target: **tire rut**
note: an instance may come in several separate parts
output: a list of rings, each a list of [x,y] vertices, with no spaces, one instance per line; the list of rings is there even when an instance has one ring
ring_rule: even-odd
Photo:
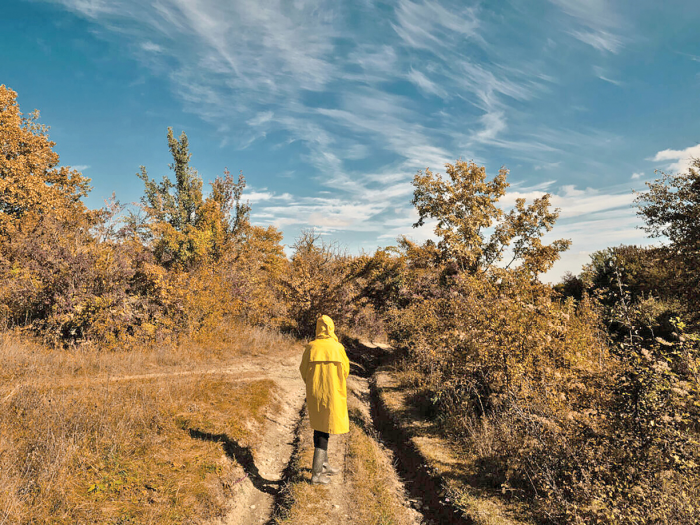
[[[395,357],[388,345],[377,345],[348,339],[343,342],[350,357],[359,363],[359,371],[367,378],[369,386],[368,404],[370,411],[370,418],[378,440],[390,450],[395,460],[394,465],[397,475],[406,489],[411,506],[421,513],[424,525],[471,525],[473,521],[464,518],[454,506],[445,503],[440,494],[444,493],[441,480],[430,472],[422,462],[408,435],[394,423],[391,416],[382,405],[376,383],[376,372],[383,367],[390,366]]]
[[[256,445],[252,464],[244,466],[245,476],[236,486],[231,499],[231,506],[225,517],[211,522],[220,525],[250,525],[268,523],[283,484],[284,472],[288,465],[295,446],[294,438],[304,402],[305,391],[296,371],[296,361],[291,361],[285,366],[270,367],[267,374],[259,378],[274,380],[279,389],[276,400],[279,408],[273,415],[268,414],[259,441]]]

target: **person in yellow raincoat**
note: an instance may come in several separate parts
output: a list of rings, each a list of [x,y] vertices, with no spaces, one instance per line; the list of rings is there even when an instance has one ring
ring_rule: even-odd
[[[330,317],[323,315],[316,322],[316,338],[305,347],[300,367],[300,373],[306,385],[306,397],[310,423],[314,433],[314,455],[312,467],[312,483],[328,483],[331,479],[327,476],[335,474],[339,471],[328,464],[327,446],[330,434],[341,434],[349,432],[349,420],[347,406],[346,380],[349,374],[349,361],[344,348],[334,333],[334,323]]]

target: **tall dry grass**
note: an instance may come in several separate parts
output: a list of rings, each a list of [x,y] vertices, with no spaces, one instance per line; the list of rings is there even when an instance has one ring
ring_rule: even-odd
[[[248,355],[289,350],[290,340],[273,332],[237,327],[223,328],[213,340],[186,341],[167,347],[146,347],[106,353],[87,346],[63,351],[52,350],[5,332],[0,339],[0,429],[0,524],[19,523],[191,523],[223,513],[234,482],[244,474],[241,464],[254,454],[255,435],[261,429],[266,412],[275,408],[275,384],[269,380],[237,382],[225,374],[178,374],[182,372],[233,363]],[[109,381],[116,376],[141,375],[148,372],[167,375],[129,381]]]

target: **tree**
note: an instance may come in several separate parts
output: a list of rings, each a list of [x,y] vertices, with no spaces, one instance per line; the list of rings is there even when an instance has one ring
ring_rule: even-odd
[[[573,297],[576,301],[580,301],[583,296],[583,292],[585,288],[583,281],[577,276],[568,271],[562,276],[560,283],[556,284],[553,288],[564,298]]]
[[[700,159],[694,159],[686,173],[675,175],[661,173],[661,178],[646,183],[649,190],[638,195],[635,201],[639,206],[638,214],[645,222],[644,229],[653,237],[666,237],[670,240],[672,249],[678,253],[686,256],[697,257],[700,252]]]
[[[148,207],[149,212],[153,219],[170,224],[177,232],[185,232],[188,226],[195,226],[197,217],[196,212],[202,205],[202,181],[195,170],[189,166],[191,155],[188,149],[188,140],[184,130],[181,134],[179,140],[174,138],[172,128],[168,127],[167,136],[168,142],[173,161],[168,167],[175,172],[176,181],[174,185],[168,176],[164,176],[160,184],[150,179],[145,167],[141,165],[141,171],[137,176],[143,180],[145,185],[145,194],[142,198],[142,203]]]
[[[241,173],[236,182],[226,168],[223,177],[218,177],[211,183],[212,191],[205,199],[202,194],[202,180],[196,170],[190,166],[191,156],[187,137],[183,130],[178,140],[173,136],[172,128],[168,128],[167,139],[173,162],[169,167],[175,174],[175,182],[165,175],[160,183],[151,179],[143,165],[137,176],[144,181],[145,193],[141,200],[146,214],[145,228],[140,228],[144,241],[150,244],[159,261],[166,265],[179,265],[185,267],[209,257],[220,257],[230,243],[248,227],[249,206],[242,202],[242,193],[245,186],[245,180]]]
[[[669,261],[682,268],[683,294],[688,304],[689,310],[696,321],[700,318],[700,243],[700,159],[694,159],[686,173],[675,175],[661,173],[661,177],[651,182],[647,182],[648,191],[638,194],[636,201],[639,208],[637,213],[645,222],[644,229],[653,237],[667,237],[670,241],[667,251]]]
[[[314,230],[304,230],[293,245],[294,252],[287,276],[282,283],[296,333],[303,337],[313,336],[316,320],[322,315],[329,315],[338,325],[342,325],[351,315],[352,292],[350,280],[351,274],[350,259],[340,251],[337,245],[324,242]]]
[[[52,220],[75,224],[97,215],[89,213],[82,200],[90,191],[89,180],[79,172],[68,167],[57,168],[60,156],[52,149],[56,144],[48,139],[48,128],[38,123],[39,112],[35,111],[25,116],[20,112],[16,92],[0,84],[0,235],[10,235],[23,225],[29,227],[41,217],[50,215]]]
[[[505,195],[507,186],[507,170],[503,167],[492,181],[486,181],[486,170],[472,162],[458,161],[454,164],[446,164],[448,179],[427,169],[416,174],[413,181],[414,189],[413,203],[420,216],[414,227],[422,226],[428,218],[437,220],[434,232],[440,240],[437,245],[444,262],[455,262],[460,270],[474,273],[488,268],[502,260],[508,247],[513,244],[512,257],[508,267],[518,260],[522,269],[534,275],[549,269],[559,257],[559,253],[569,248],[570,240],[558,240],[549,245],[543,245],[541,239],[545,232],[550,231],[558,216],[559,209],[549,212],[550,194],[545,194],[527,207],[524,199],[517,199],[515,208],[507,214],[496,204]],[[495,229],[487,239],[486,232],[491,226]]]

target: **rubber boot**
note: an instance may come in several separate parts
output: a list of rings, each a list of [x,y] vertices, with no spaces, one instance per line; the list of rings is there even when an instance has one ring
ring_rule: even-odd
[[[328,462],[328,455],[327,451],[324,451],[323,472],[324,474],[329,475],[329,476],[339,474],[340,470],[336,468],[330,466]]]
[[[316,484],[327,484],[331,481],[329,477],[323,473],[323,465],[326,454],[324,450],[319,448],[315,448],[314,453],[312,467],[312,472],[311,483]]]

